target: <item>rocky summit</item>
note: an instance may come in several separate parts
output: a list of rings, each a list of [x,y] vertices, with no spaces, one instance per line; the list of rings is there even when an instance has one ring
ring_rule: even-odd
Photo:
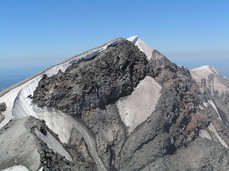
[[[157,170],[161,171],[188,170],[229,170],[229,79],[222,77],[212,66],[204,66],[190,70],[182,66],[178,66],[156,50],[150,47],[137,36],[128,39],[118,38],[86,52],[71,58],[11,87],[0,92],[0,169],[6,171],[13,170],[50,171],[54,170],[67,171],[142,171]]]

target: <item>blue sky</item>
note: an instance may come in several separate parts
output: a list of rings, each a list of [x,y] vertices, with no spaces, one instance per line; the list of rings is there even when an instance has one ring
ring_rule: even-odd
[[[225,76],[229,76],[229,0],[193,0],[189,1],[181,0],[113,0],[108,1],[102,0],[24,0],[0,0],[0,68],[28,68],[34,67],[43,69],[62,61],[70,57],[118,37],[122,37],[127,38],[134,35],[138,35],[147,43],[165,55],[172,61],[180,65],[184,65],[190,68],[208,64],[214,66]]]

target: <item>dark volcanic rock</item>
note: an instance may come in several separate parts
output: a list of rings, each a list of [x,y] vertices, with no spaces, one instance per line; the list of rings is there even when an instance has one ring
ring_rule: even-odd
[[[4,112],[5,111],[7,107],[5,103],[3,102],[4,103],[0,103],[0,112]]]
[[[1,114],[3,113],[1,112],[4,112],[5,111],[7,107],[5,103],[3,102],[4,103],[0,103],[0,123],[4,120],[5,116]]]
[[[94,60],[80,61],[74,64],[67,69],[65,73],[59,71],[58,74],[51,77],[43,77],[34,93],[33,100],[39,107],[45,106],[49,107],[53,107],[64,112],[74,115],[79,116],[85,111],[98,107],[102,108],[106,105],[115,102],[118,98],[129,95],[141,80],[145,77],[146,73],[145,69],[147,64],[146,57],[143,53],[139,51],[137,47],[132,44],[128,41],[123,41],[116,46],[112,46],[97,56]]]

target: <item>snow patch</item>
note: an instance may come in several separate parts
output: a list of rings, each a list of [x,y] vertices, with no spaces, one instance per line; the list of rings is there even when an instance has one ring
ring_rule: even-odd
[[[204,129],[200,130],[200,134],[199,132],[200,137],[205,138],[211,140],[212,140],[212,139],[210,135],[207,130]]]
[[[217,108],[215,104],[212,100],[209,100],[208,103],[213,107],[216,112],[218,116],[218,119],[222,121],[222,119]]]
[[[43,167],[42,167],[37,171],[43,171]]]
[[[204,108],[209,106],[209,102],[203,102],[203,105],[199,105],[199,108],[202,110],[204,110]]]
[[[229,148],[225,141],[223,140],[217,132],[215,127],[211,122],[210,125],[208,127],[209,130],[214,133],[220,142],[224,147]]]
[[[119,112],[120,115],[122,120],[128,128],[128,133],[130,134],[136,127],[147,119],[152,113],[154,111],[160,97],[161,86],[151,77],[150,76],[146,76],[138,85],[132,93],[132,94],[117,101],[116,105],[117,105]]]
[[[29,169],[23,166],[19,165],[18,166],[14,166],[3,170],[1,171],[29,171]]]
[[[142,40],[137,36],[134,36],[127,39],[127,40],[131,42],[135,45],[140,49],[140,51],[144,52],[147,57],[148,61],[149,60],[152,58],[152,54],[154,50],[153,48],[152,48],[148,45]]]
[[[201,105],[199,105],[200,110],[203,110],[205,108]]]
[[[206,107],[210,106],[209,105],[209,103],[207,102],[203,102],[203,105]]]

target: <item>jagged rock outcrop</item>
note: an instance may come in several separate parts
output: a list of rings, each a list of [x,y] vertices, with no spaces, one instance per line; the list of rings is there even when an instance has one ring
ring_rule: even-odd
[[[136,36],[128,40],[119,39],[99,52],[89,54],[90,58],[75,59],[65,70],[59,70],[57,74],[41,74],[33,93],[27,97],[20,91],[17,98],[14,102],[14,109],[12,115],[16,118],[22,117],[21,111],[25,111],[25,115],[32,115],[40,119],[44,119],[46,123],[30,118],[26,128],[41,145],[36,146],[36,150],[41,159],[38,165],[45,170],[117,170],[129,171],[136,170],[226,170],[229,166],[229,153],[228,148],[229,144],[228,121],[228,82],[220,77],[216,71],[210,73],[190,71],[184,67],[180,67],[170,61],[158,51],[151,48]],[[62,151],[51,150],[50,143],[47,139],[47,135],[51,135],[61,147]],[[7,124],[10,129],[23,119]],[[18,162],[21,164],[31,169],[30,165]],[[33,103],[25,107],[21,104],[27,104],[27,102]],[[2,133],[6,131],[4,126]],[[19,113],[16,109],[20,109]],[[6,168],[5,164],[2,168]]]
[[[67,68],[67,69],[64,73],[60,70],[57,75],[51,77],[47,77],[44,75],[33,95],[33,101],[40,107],[46,106],[49,107],[53,107],[64,112],[74,115],[79,116],[85,111],[99,107],[101,108],[108,104],[113,103],[121,97],[130,95],[134,88],[145,76],[146,72],[145,68],[147,63],[145,55],[135,46],[128,41],[122,41],[120,44],[110,47],[105,51],[96,56],[93,60],[89,60],[87,61],[83,60],[76,63]]]
[[[2,112],[4,112],[5,111],[7,107],[5,103],[3,102],[1,103],[0,104],[0,124],[5,118],[3,114],[2,116]]]

